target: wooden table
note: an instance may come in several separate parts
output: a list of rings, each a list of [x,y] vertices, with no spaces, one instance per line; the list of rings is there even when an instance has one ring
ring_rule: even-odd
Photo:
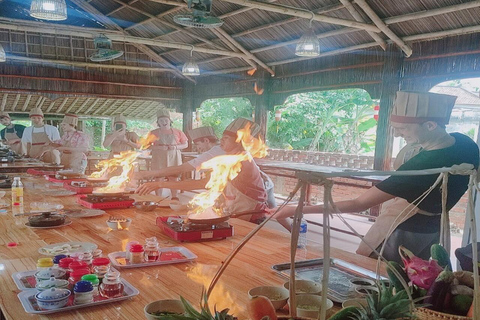
[[[0,163],[0,173],[18,173],[25,172],[29,169],[48,170],[56,170],[61,169],[65,166],[61,165],[54,165],[38,161],[33,162],[19,161],[21,162]]]
[[[0,217],[0,307],[6,319],[76,319],[144,319],[143,308],[147,303],[160,299],[177,298],[181,295],[196,305],[201,297],[202,286],[189,278],[187,269],[201,264],[216,269],[228,254],[255,225],[238,219],[231,219],[235,235],[225,240],[190,243],[178,243],[165,236],[155,224],[156,216],[179,214],[169,209],[157,209],[153,212],[141,212],[134,208],[109,210],[104,216],[74,219],[72,225],[50,229],[33,229],[25,226],[26,217],[13,217],[12,210]],[[127,242],[135,240],[145,243],[145,238],[156,236],[162,246],[185,246],[199,257],[195,263],[187,263],[120,270],[122,276],[140,291],[139,295],[131,299],[116,303],[41,316],[26,314],[17,297],[19,292],[11,277],[14,272],[33,270],[40,255],[37,250],[47,244],[72,241],[92,242],[98,245],[105,255],[111,252],[124,250]],[[272,265],[289,261],[290,244],[289,235],[275,230],[264,228],[241,250],[223,275],[217,289],[221,286],[233,297],[236,305],[228,305],[240,319],[246,319],[244,308],[248,299],[247,294],[249,289],[262,285],[280,285],[286,280],[270,269]],[[62,203],[66,209],[81,208],[75,202],[75,197],[47,197],[41,194],[42,185],[47,182],[38,178],[27,177],[25,173],[21,181],[26,181],[38,189],[25,189],[26,209],[32,201],[45,201]],[[376,261],[368,258],[332,249],[332,256],[374,270]],[[105,223],[109,215],[132,218],[132,224],[128,230],[116,231],[110,230]],[[310,241],[305,258],[315,258],[322,257],[319,245]],[[134,198],[154,201],[155,196],[149,195]],[[11,248],[7,247],[8,242],[17,242],[19,246]],[[217,308],[228,307],[218,302]],[[220,301],[225,301],[223,294]]]

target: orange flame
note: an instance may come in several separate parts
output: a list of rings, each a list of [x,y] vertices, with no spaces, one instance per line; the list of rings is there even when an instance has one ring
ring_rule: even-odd
[[[209,306],[213,309],[215,306],[216,310],[222,310],[226,308],[230,309],[229,314],[237,315],[246,312],[243,308],[237,304],[238,299],[231,294],[229,290],[227,290],[222,282],[218,282],[209,297]],[[214,276],[216,271],[215,267],[199,264],[195,266],[187,272],[187,277],[196,282],[202,285],[206,288],[208,288],[210,283]]]
[[[122,230],[123,229],[119,221],[117,221],[117,228],[118,230]]]
[[[139,140],[139,142],[141,146],[140,150],[144,150],[151,146],[158,138],[158,137],[150,132],[145,137],[141,137]]]
[[[211,170],[211,174],[210,179],[206,185],[207,191],[196,195],[189,204],[192,209],[188,214],[200,214],[213,211],[218,216],[222,215],[221,208],[215,208],[216,200],[222,195],[227,183],[235,178],[241,170],[243,161],[253,161],[253,157],[261,158],[266,156],[268,148],[262,140],[251,135],[249,123],[246,127],[237,131],[237,142],[241,142],[244,148],[245,152],[239,154],[218,156],[201,164],[201,169]],[[206,210],[210,208],[213,210]]]

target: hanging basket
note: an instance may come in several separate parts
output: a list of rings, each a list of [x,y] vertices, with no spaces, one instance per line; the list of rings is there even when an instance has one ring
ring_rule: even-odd
[[[440,312],[432,310],[425,308],[417,308],[415,312],[416,319],[419,320],[471,320],[474,319],[470,317],[454,315]]]

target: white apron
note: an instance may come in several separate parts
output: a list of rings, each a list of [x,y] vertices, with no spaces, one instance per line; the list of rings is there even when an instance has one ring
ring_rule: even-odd
[[[432,215],[432,214],[417,208],[406,201],[405,199],[397,197],[384,203],[382,206],[381,214],[377,218],[375,222],[364,237],[357,250],[356,253],[366,256],[370,256],[373,252],[371,248],[376,249],[382,244],[387,236],[388,232],[391,228],[393,224],[392,232],[402,223],[416,214]],[[364,241],[368,243],[370,247],[365,244]],[[413,251],[415,248],[407,248]],[[401,217],[397,219],[401,213]],[[408,206],[409,208],[405,210]]]
[[[20,139],[20,140],[14,143],[9,145],[10,149],[18,155],[21,155],[26,154],[26,150],[25,145],[21,140],[21,139],[17,134],[15,130],[12,134],[12,132],[7,132],[7,129],[5,132],[5,140],[8,141],[13,140]]]
[[[229,181],[228,181],[224,190],[225,204],[228,211],[231,214],[257,210],[262,210],[264,204],[254,199],[247,196],[241,192]],[[264,217],[263,213],[258,214],[248,215],[239,216],[238,218],[244,220],[253,222],[258,219]]]
[[[33,158],[37,158],[44,162],[49,163],[60,164],[60,155],[59,151],[50,148],[45,145],[52,142],[49,138],[45,131],[45,127],[43,127],[43,132],[34,133],[32,129],[32,141],[29,153],[29,156]]]
[[[109,155],[109,159],[111,159],[116,155],[120,154],[121,152],[135,150],[131,146],[124,142],[122,137],[122,140],[118,140],[116,139],[112,141],[111,146],[111,150]],[[131,137],[129,136],[130,132],[126,132],[126,138],[131,141]]]
[[[177,166],[182,164],[182,159],[180,150],[176,149],[162,150],[164,147],[175,146],[177,145],[176,141],[175,136],[171,128],[171,133],[165,134],[160,133],[160,130],[158,130],[158,139],[152,147],[151,156],[152,154],[151,170],[157,170],[168,167],[173,166]]]
[[[84,173],[86,167],[86,163],[85,159],[86,155],[81,151],[64,150],[61,154],[61,163],[65,168],[73,170],[75,172]],[[74,132],[71,136],[66,142],[63,146],[65,147],[76,148],[71,143],[73,136],[78,132]]]

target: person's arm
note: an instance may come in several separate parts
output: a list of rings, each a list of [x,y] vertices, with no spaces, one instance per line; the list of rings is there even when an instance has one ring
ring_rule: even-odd
[[[339,211],[338,213],[345,213],[360,212],[368,209],[372,207],[380,204],[395,197],[388,193],[382,191],[376,187],[372,187],[356,199],[342,201],[335,203]],[[286,206],[281,210],[273,217],[277,219],[277,221],[282,220],[284,221],[288,218],[294,215],[297,206]],[[306,206],[302,209],[304,214],[320,214],[324,212],[324,205],[318,205],[316,206]]]
[[[176,176],[183,173],[195,170],[195,168],[187,162],[181,165],[177,166],[168,167],[153,171],[147,171],[137,172],[134,174],[134,178],[137,179],[144,179],[161,177],[172,176]]]
[[[158,189],[163,188],[167,188],[177,190],[187,190],[187,191],[200,189],[204,189],[208,179],[202,179],[200,180],[196,180],[174,181],[163,181],[149,182],[142,185],[136,189],[135,193],[142,195],[148,194]]]
[[[128,132],[124,137],[124,143],[125,143],[129,146],[135,149],[139,149],[141,146],[138,142],[139,138],[137,134],[133,132],[130,132],[130,135]]]

